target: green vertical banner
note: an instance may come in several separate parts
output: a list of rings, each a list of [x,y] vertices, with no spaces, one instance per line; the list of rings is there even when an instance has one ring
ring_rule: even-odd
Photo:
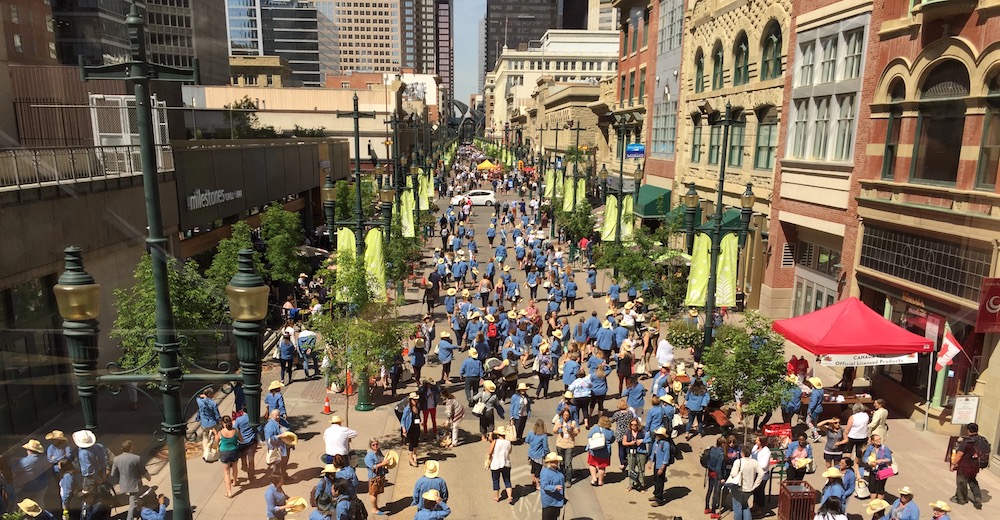
[[[418,178],[417,199],[416,202],[420,211],[425,211],[429,209],[428,199],[427,192],[427,183],[424,176],[420,175]]]
[[[429,204],[433,202],[434,196],[434,187],[433,176],[432,171],[428,170],[423,176],[427,186],[426,190],[428,205],[429,209]]]
[[[405,187],[408,188],[413,189],[412,176],[406,173],[404,173],[405,181]]]
[[[615,240],[617,225],[617,219],[618,211],[617,198],[608,195],[605,202],[604,219],[602,227],[601,236],[602,241],[610,242]]]
[[[567,176],[562,184],[563,188],[562,193],[562,208],[564,212],[570,212],[574,210],[573,199],[573,179]]]
[[[738,239],[736,233],[727,233],[722,238],[720,248],[720,254],[716,272],[716,307],[734,307],[736,303],[736,288],[737,282],[736,278],[738,259]]]
[[[411,238],[415,237],[414,209],[415,203],[412,189],[410,190],[404,190],[401,195],[399,209],[400,213],[402,236],[404,237]]]
[[[543,196],[550,199],[554,196],[555,174],[551,169],[545,172],[544,181],[544,192]]]
[[[631,240],[634,232],[634,221],[635,219],[633,214],[634,204],[634,199],[631,195],[623,197],[621,212],[622,210],[621,223],[622,229],[621,234],[623,240],[627,239]]]
[[[337,230],[337,258],[346,261],[355,257],[356,255],[356,236],[353,230],[345,227],[342,227]]]
[[[577,180],[576,197],[576,205],[582,205],[586,200],[586,178],[580,178]]]
[[[365,247],[364,258],[367,272],[369,276],[369,284],[376,301],[386,302],[386,295],[385,262],[383,248],[383,231],[378,228],[372,228],[367,234],[365,240]]]
[[[695,237],[688,279],[688,285],[684,305],[688,307],[701,307],[705,305],[710,265],[710,255],[711,239],[704,233],[697,233]]]
[[[556,171],[555,186],[555,197],[560,197],[564,195],[564,191],[565,173],[559,170]]]

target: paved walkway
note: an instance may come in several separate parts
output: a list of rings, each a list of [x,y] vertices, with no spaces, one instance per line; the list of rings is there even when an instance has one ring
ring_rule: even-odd
[[[686,456],[670,468],[668,486],[669,504],[652,508],[647,500],[649,493],[627,492],[622,473],[612,470],[601,488],[588,487],[582,441],[574,461],[579,483],[568,490],[569,504],[565,518],[601,520],[682,517],[689,519],[703,518],[704,472],[698,462],[698,453],[715,442],[715,435],[679,443]],[[365,449],[369,437],[381,437],[386,448],[399,450],[398,423],[391,409],[394,401],[376,391],[377,410],[357,413],[341,394],[328,394],[320,381],[296,381],[283,391],[290,418],[301,440],[292,455],[286,491],[293,496],[307,496],[318,476],[321,466],[318,457],[323,451],[322,431],[329,425],[329,417],[321,414],[324,395],[330,395],[335,413],[344,417],[347,425],[361,432],[352,448]],[[518,499],[514,505],[493,502],[489,471],[481,465],[489,445],[479,441],[477,419],[468,412],[462,424],[462,445],[450,450],[430,449],[421,445],[421,460],[441,460],[441,475],[449,484],[452,519],[540,518],[539,495],[532,490],[525,445],[514,447],[512,474]],[[953,494],[954,478],[943,461],[947,437],[917,430],[909,419],[891,419],[888,444],[898,455],[901,474],[890,481],[890,491],[906,484],[916,491],[916,501],[922,511],[921,518],[930,518],[929,501],[946,500]],[[208,464],[200,460],[200,450],[188,462],[188,475],[196,519],[259,520],[264,518],[263,480],[241,486],[233,499],[226,498],[220,463]],[[155,485],[165,492],[171,487],[165,459],[157,456],[162,446],[152,436],[159,423],[158,410],[144,401],[139,411],[128,410],[125,395],[102,397],[100,441],[116,450],[122,438],[132,438],[137,444],[136,451],[150,458],[149,468]],[[412,518],[416,509],[410,506],[412,485],[424,470],[408,466],[404,456],[401,464],[388,475],[389,484],[380,504],[387,504],[391,518]],[[984,490],[984,509],[976,512],[971,505],[955,506],[952,519],[986,520],[1000,517],[1000,508],[993,500],[992,490],[1000,489],[1000,478],[986,472],[979,478]],[[415,321],[423,309],[418,291],[410,289],[400,315]],[[45,429],[60,428],[70,433],[79,427],[79,412],[73,411],[57,418]],[[555,408],[555,398],[535,403],[532,414],[549,425]],[[603,299],[583,298],[577,302],[578,312],[571,320],[593,310],[604,311]],[[489,211],[477,207],[474,222],[477,236],[484,243]],[[863,515],[863,502],[854,498],[847,508],[853,520]],[[825,367],[816,367],[818,375],[831,382],[840,378]],[[274,367],[267,367],[264,374],[264,385],[278,376]],[[226,397],[219,406],[224,414],[232,411],[231,397]],[[432,365],[424,368],[425,375],[436,376],[441,367]],[[607,273],[599,276],[599,291],[610,284]],[[817,473],[807,478],[817,488],[822,480]],[[257,468],[263,468],[263,449],[257,451]],[[432,238],[425,255],[441,242],[438,238]],[[459,354],[453,365],[454,374],[465,356]],[[774,482],[772,503],[776,508],[778,484]],[[442,306],[434,314],[444,328]],[[458,395],[464,395],[458,383],[448,387]],[[416,388],[411,381],[399,394],[403,395]],[[804,353],[790,344],[787,355]],[[522,379],[534,386],[535,378],[522,373]],[[365,481],[368,472],[361,468],[358,476]],[[617,391],[616,381],[611,383],[611,392]],[[553,382],[553,389],[561,388],[561,383]],[[613,408],[616,401],[610,398],[607,403]],[[306,518],[306,512],[291,518]],[[480,253],[481,262],[489,255]]]

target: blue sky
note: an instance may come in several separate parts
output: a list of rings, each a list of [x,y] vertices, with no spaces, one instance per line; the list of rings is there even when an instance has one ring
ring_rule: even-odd
[[[454,0],[454,10],[452,23],[455,28],[454,41],[455,76],[454,80],[455,88],[455,99],[468,104],[469,96],[477,91],[479,59],[477,55],[478,39],[484,37],[478,34],[478,22],[486,14],[486,0]]]

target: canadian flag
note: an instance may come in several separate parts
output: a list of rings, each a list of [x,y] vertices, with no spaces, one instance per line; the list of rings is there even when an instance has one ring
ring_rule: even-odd
[[[945,324],[944,335],[941,348],[938,357],[936,361],[935,370],[940,371],[946,366],[951,365],[954,357],[962,351],[962,347],[952,333],[950,326],[946,320]]]

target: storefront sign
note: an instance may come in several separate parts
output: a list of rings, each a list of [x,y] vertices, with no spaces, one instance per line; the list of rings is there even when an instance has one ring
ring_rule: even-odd
[[[977,333],[993,333],[1000,332],[1000,278],[984,278],[982,285],[977,318],[975,329]]]
[[[645,146],[640,143],[631,143],[626,145],[625,154],[626,159],[640,159],[645,157]]]
[[[192,195],[187,197],[187,209],[190,211],[205,208],[226,202],[241,198],[243,197],[243,190],[239,189],[231,191],[221,190],[209,190],[195,189]]]
[[[842,355],[825,355],[821,357],[821,364],[825,366],[842,367],[860,367],[869,366],[892,365],[913,364],[918,362],[919,358],[916,353],[910,353],[908,354],[864,354]]]
[[[955,396],[951,424],[956,424],[963,425],[976,422],[976,418],[978,413],[979,400],[979,396],[962,395],[960,396]]]

